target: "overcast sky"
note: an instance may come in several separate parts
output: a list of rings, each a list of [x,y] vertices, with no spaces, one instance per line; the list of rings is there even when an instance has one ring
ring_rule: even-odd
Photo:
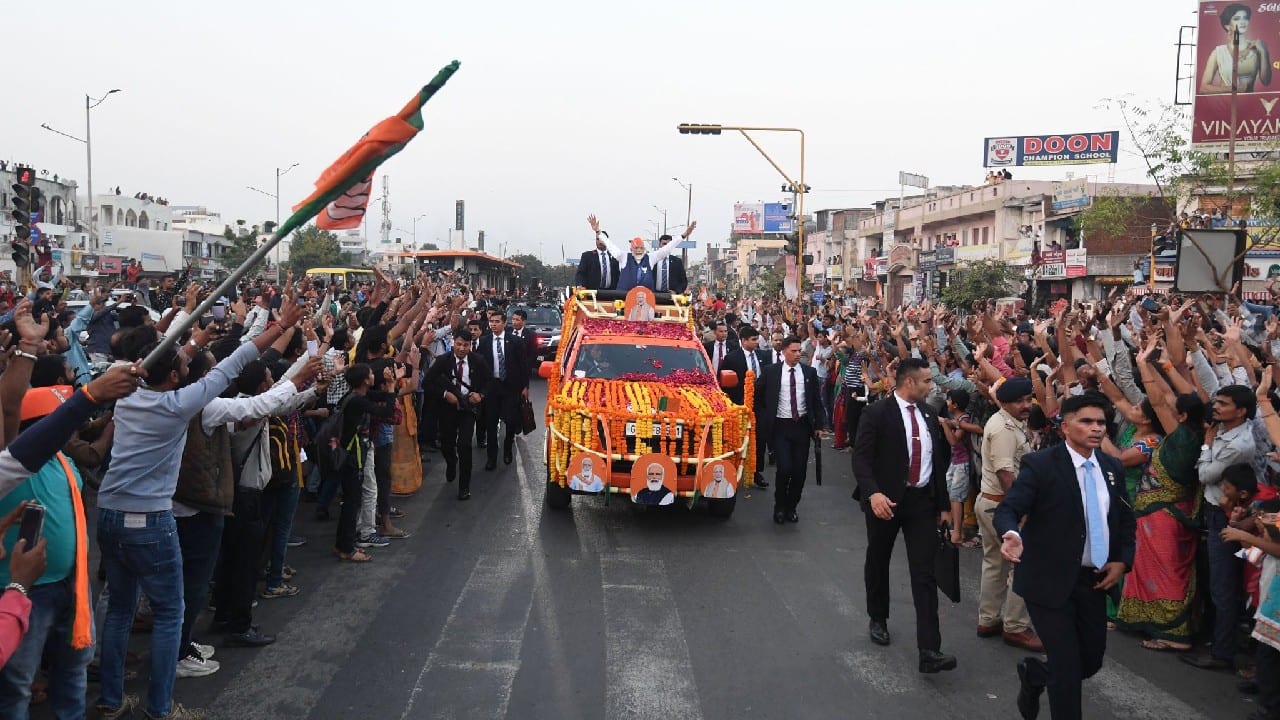
[[[9,58],[20,42],[29,46],[38,81],[25,83],[9,62],[0,131],[0,154],[84,182],[84,146],[41,129],[41,122],[82,138],[85,95],[123,89],[93,112],[95,188],[146,192],[256,223],[274,217],[274,201],[244,188],[248,184],[273,192],[275,167],[301,164],[281,180],[282,212],[309,193],[316,176],[375,122],[393,113],[447,61],[461,60],[460,72],[425,108],[426,130],[379,171],[390,178],[394,232],[408,243],[416,215],[419,243],[445,239],[456,199],[466,199],[466,236],[485,230],[489,251],[538,252],[549,262],[583,251],[591,239],[585,216],[594,211],[615,239],[653,234],[664,207],[671,225],[685,221],[686,194],[672,177],[691,184],[699,244],[727,238],[734,201],[777,201],[782,179],[741,136],[679,136],[679,122],[801,127],[807,133],[807,210],[859,206],[896,193],[899,169],[924,174],[936,184],[981,183],[983,137],[1118,129],[1119,117],[1096,107],[1100,99],[1128,94],[1151,102],[1172,100],[1178,27],[1194,23],[1195,3],[1178,0],[1075,0],[1071,3],[1003,0],[830,1],[482,2],[222,0],[218,2],[63,0],[54,13],[46,2],[5,3]],[[784,170],[799,176],[799,148],[793,134],[758,138]],[[1065,171],[1106,176],[1105,164],[1061,169],[1014,169],[1015,178],[1060,179]],[[1116,180],[1142,182],[1140,160],[1124,154]],[[380,209],[371,207],[369,226],[375,248]]]

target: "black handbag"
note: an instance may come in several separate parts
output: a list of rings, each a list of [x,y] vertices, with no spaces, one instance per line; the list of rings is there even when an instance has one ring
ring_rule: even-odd
[[[938,545],[935,555],[935,578],[938,589],[954,603],[960,602],[961,596],[960,583],[959,550],[949,539],[949,530],[945,525],[938,528]]]
[[[524,400],[521,407],[522,419],[522,430],[523,434],[531,434],[537,427],[536,417],[532,403],[528,400]]]

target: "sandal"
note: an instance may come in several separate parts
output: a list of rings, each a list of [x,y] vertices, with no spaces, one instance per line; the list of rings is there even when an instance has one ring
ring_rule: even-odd
[[[372,556],[362,549],[358,548],[350,553],[345,553],[335,550],[337,556],[341,561],[362,563],[371,561]]]
[[[1148,639],[1141,643],[1142,647],[1149,650],[1158,651],[1183,652],[1191,650],[1191,644],[1182,644],[1174,643],[1160,639]]]

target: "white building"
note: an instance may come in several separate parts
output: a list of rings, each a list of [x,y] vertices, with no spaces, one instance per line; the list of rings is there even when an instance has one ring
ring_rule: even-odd
[[[37,168],[36,188],[44,194],[44,215],[38,227],[42,238],[48,241],[51,248],[67,248],[79,241],[78,203],[76,197],[77,182],[42,169]],[[14,233],[16,223],[11,214],[14,208],[12,187],[17,181],[13,163],[0,162],[0,244],[5,252],[0,252],[0,278],[11,279],[15,277],[16,268],[10,256],[9,246],[16,238]]]

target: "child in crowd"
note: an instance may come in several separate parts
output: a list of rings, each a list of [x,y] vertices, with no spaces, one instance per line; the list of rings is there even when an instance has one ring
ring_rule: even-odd
[[[950,540],[955,544],[973,548],[977,542],[964,543],[962,522],[964,506],[970,491],[970,463],[972,442],[970,435],[981,435],[983,430],[966,411],[970,401],[969,393],[960,389],[953,389],[947,395],[948,418],[941,419],[942,427],[951,446],[951,462],[947,475],[949,496],[953,521]]]

